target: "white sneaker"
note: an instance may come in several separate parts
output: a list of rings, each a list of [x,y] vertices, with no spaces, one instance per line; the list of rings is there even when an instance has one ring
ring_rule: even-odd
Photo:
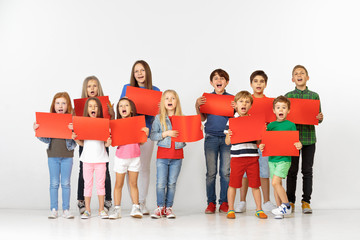
[[[143,215],[149,215],[149,211],[146,206],[145,203],[140,203],[140,209]]]
[[[265,211],[269,212],[276,208],[276,205],[274,204],[270,201],[267,202],[262,205],[263,212],[264,211]]]
[[[284,204],[282,204],[277,208],[272,210],[271,212],[275,215],[277,216],[278,215],[290,215],[291,213],[291,205],[290,208],[286,208],[288,207]]]
[[[99,213],[99,217],[102,219],[108,219],[109,217],[105,210],[101,210]]]
[[[81,219],[89,219],[91,217],[91,213],[89,211],[85,210],[83,214],[81,215]]]
[[[109,215],[109,219],[117,219],[121,218],[121,207],[119,206],[115,206],[115,207],[111,215]]]
[[[49,214],[48,219],[54,219],[58,218],[58,212],[54,207],[51,211],[50,216]]]
[[[140,210],[140,205],[134,204],[133,203],[132,209],[130,215],[131,216],[135,218],[142,218],[143,216],[142,212]]]
[[[63,213],[62,217],[66,219],[74,219],[74,217],[70,212],[69,210],[64,210]]]
[[[275,215],[274,219],[283,219],[284,217],[284,215]]]
[[[236,213],[241,213],[246,212],[246,202],[244,201],[240,201],[239,203],[235,204],[234,209]]]
[[[165,210],[165,214],[168,219],[172,219],[176,218],[176,216],[173,212],[171,207],[167,207]]]

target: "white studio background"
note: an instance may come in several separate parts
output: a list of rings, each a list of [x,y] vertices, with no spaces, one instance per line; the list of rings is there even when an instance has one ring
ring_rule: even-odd
[[[195,115],[194,101],[205,92],[213,91],[208,81],[211,71],[217,68],[224,68],[231,75],[227,91],[233,94],[244,89],[250,91],[249,76],[254,70],[263,69],[269,77],[265,95],[275,97],[294,89],[295,85],[291,81],[291,72],[294,65],[301,64],[307,67],[310,75],[309,89],[319,93],[325,118],[323,123],[316,127],[318,140],[314,168],[314,188],[312,206],[319,209],[334,208],[360,208],[354,200],[360,198],[358,174],[360,167],[358,152],[359,140],[358,120],[360,116],[358,109],[360,43],[358,1],[181,1],[32,1],[0,0],[0,71],[2,99],[0,157],[1,161],[0,174],[0,208],[49,209],[49,180],[47,163],[46,146],[35,138],[32,128],[36,111],[48,112],[55,92],[67,91],[72,99],[81,97],[82,81],[89,75],[96,75],[100,80],[105,93],[114,102],[118,101],[123,85],[129,82],[132,64],[139,59],[147,60],[152,70],[153,83],[162,90],[175,89],[179,94],[183,110],[186,115]],[[202,211],[206,208],[205,178],[205,164],[202,141],[188,144],[185,150],[185,157],[178,182],[174,208]],[[155,183],[156,179],[155,160],[156,148],[153,154],[148,205],[151,209],[156,206]],[[71,207],[75,210],[78,172],[78,154],[76,149],[72,177]],[[123,207],[130,208],[130,201],[128,191],[124,188]],[[301,198],[301,175],[299,175],[298,192],[297,197]],[[94,209],[98,206],[94,191],[92,205]],[[254,206],[250,190],[248,196],[249,205]],[[113,186],[115,182],[113,170],[111,172]],[[111,161],[115,149],[111,148]]]

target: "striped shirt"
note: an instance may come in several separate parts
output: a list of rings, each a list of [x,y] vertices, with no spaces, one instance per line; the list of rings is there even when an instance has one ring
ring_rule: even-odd
[[[250,142],[241,143],[233,144],[231,146],[231,158],[236,157],[259,157],[258,148],[255,140]],[[225,134],[227,134],[229,129],[229,122],[228,120],[225,128],[224,133]],[[236,112],[235,117],[239,117],[238,112],[237,114]]]

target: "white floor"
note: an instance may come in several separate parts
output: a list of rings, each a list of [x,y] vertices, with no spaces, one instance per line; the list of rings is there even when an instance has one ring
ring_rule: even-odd
[[[82,220],[77,216],[71,220],[60,218],[53,220],[47,218],[49,211],[41,210],[22,210],[0,209],[0,239],[124,239],[169,239],[193,239],[197,238],[204,239],[292,239],[344,239],[360,239],[360,210],[314,210],[313,215],[304,215],[300,212],[295,212],[291,217],[276,221],[269,213],[269,218],[265,220],[260,220],[253,215],[254,211],[249,210],[245,213],[237,214],[235,220],[227,219],[225,214],[218,214],[207,215],[200,212],[191,212],[177,211],[177,219],[151,219],[148,215],[141,219],[135,219],[128,216],[129,210],[123,210],[123,217],[118,220],[103,220],[95,216],[87,220]]]

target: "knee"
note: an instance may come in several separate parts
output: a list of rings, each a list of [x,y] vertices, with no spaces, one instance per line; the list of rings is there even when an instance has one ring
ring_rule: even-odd
[[[61,182],[61,185],[62,189],[70,189],[70,180],[68,179],[66,180]]]
[[[169,183],[168,184],[168,188],[171,189],[175,189],[176,187],[176,182],[171,182]]]
[[[50,183],[50,187],[53,188],[54,188],[58,189],[59,187],[59,181],[56,179],[51,179]]]

